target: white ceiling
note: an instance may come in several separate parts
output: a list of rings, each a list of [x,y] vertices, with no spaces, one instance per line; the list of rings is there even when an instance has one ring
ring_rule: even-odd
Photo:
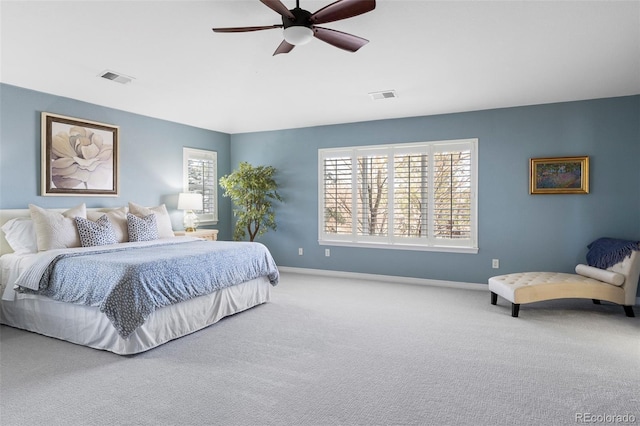
[[[640,1],[411,1],[379,0],[373,12],[323,26],[367,38],[371,42],[355,53],[346,52],[315,39],[285,55],[271,56],[282,39],[281,29],[247,33],[213,34],[211,27],[272,25],[280,22],[280,16],[256,0],[235,1],[1,1],[1,61],[0,78],[2,82],[136,113],[228,133],[236,133],[435,114],[606,97],[640,94]],[[136,78],[125,86],[96,77],[107,68]],[[399,98],[373,101],[367,93],[394,89]],[[332,1],[301,0],[301,7],[313,12]],[[296,6],[294,0],[282,0],[290,8]]]

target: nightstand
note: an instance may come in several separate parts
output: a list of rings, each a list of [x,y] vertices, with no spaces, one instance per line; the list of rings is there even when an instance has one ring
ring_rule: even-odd
[[[202,229],[191,232],[181,231],[174,231],[174,236],[189,236],[201,238],[212,241],[217,241],[218,230],[214,229]]]

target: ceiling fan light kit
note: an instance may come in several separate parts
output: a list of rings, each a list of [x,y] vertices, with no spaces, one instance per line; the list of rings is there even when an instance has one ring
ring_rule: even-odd
[[[284,40],[291,44],[295,46],[302,45],[309,43],[313,38],[313,32],[310,28],[302,26],[291,26],[284,29]]]
[[[261,26],[226,28],[213,28],[214,32],[224,33],[256,31],[283,27],[284,39],[275,51],[273,55],[288,53],[296,46],[306,44],[314,37],[334,46],[350,52],[355,52],[369,42],[366,39],[350,34],[314,25],[338,21],[360,15],[375,9],[375,0],[339,0],[317,11],[313,14],[299,7],[299,0],[296,1],[296,7],[290,10],[279,0],[259,0],[265,5],[282,16],[282,25],[278,24],[267,26]]]

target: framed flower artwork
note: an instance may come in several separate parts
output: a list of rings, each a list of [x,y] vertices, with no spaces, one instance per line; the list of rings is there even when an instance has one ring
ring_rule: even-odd
[[[42,195],[47,196],[118,196],[119,192],[118,178],[119,174],[119,127],[113,125],[42,112],[42,155],[41,159]]]

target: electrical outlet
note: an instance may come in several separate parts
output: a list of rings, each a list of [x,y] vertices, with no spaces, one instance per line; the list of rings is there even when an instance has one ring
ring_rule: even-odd
[[[328,249],[325,249],[325,255],[326,257],[330,257],[330,249],[326,248]]]
[[[499,259],[492,259],[492,268],[497,269],[499,268]]]
[[[298,255],[302,256],[303,254],[303,248],[299,248],[298,251]]]

